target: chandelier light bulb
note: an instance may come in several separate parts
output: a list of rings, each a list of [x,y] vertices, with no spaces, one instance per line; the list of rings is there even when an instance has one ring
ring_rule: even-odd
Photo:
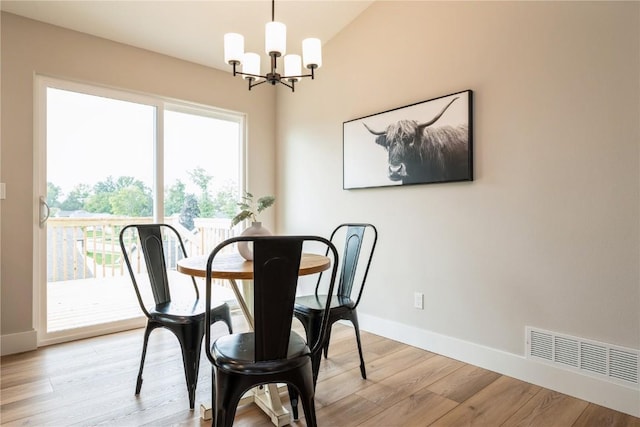
[[[303,50],[303,61],[305,68],[320,68],[322,65],[322,60],[321,43],[320,39],[316,38],[308,38],[303,40],[302,44]]]
[[[226,33],[224,36],[224,59],[227,64],[231,64],[235,62],[241,63],[244,55],[244,38],[241,34],[235,33]]]
[[[260,73],[260,56],[256,53],[249,52],[244,54],[242,65],[243,65],[242,72],[245,74],[252,74],[253,76],[242,75],[244,79],[253,79],[257,80]]]
[[[265,26],[265,50],[268,55],[275,53],[279,56],[284,56],[286,53],[286,25],[279,22],[272,21],[267,23]]]
[[[284,76],[289,82],[293,81],[295,82],[300,81],[300,77],[299,77],[302,73],[301,63],[301,59],[300,55],[291,54],[284,56]]]

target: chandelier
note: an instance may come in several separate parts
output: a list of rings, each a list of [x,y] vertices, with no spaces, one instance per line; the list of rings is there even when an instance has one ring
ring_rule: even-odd
[[[244,52],[244,36],[237,33],[228,33],[224,35],[224,54],[225,62],[233,67],[233,76],[239,75],[248,81],[248,89],[266,82],[274,86],[279,83],[286,86],[295,92],[295,83],[299,81],[304,77],[310,77],[314,80],[314,70],[322,66],[321,41],[317,38],[307,38],[302,41],[302,56],[294,54],[286,55],[286,28],[285,24],[275,21],[275,0],[272,0],[272,21],[265,24],[265,50],[270,58],[270,72],[265,75],[260,75],[260,56],[256,53]],[[282,55],[284,59],[284,74],[278,73],[277,61]],[[302,63],[305,68],[310,70],[310,74],[302,74]],[[238,71],[238,65],[242,65],[242,71]]]

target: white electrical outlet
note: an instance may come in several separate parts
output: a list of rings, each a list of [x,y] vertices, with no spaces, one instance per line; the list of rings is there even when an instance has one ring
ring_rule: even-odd
[[[414,292],[414,308],[419,309],[424,309],[424,297],[423,293],[418,292]]]

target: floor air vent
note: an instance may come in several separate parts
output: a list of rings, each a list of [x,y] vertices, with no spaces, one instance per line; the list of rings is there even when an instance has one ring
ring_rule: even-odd
[[[633,384],[638,385],[640,373],[640,351],[569,336],[543,330],[526,327],[527,358],[542,360],[561,367],[605,377],[614,382],[621,382],[629,385]]]

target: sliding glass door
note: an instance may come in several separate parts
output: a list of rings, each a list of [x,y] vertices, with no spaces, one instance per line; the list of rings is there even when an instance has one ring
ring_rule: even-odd
[[[131,222],[166,222],[178,227],[191,254],[204,253],[218,241],[230,235],[230,219],[234,213],[242,182],[243,117],[200,106],[165,102],[160,99],[39,77],[37,128],[38,158],[35,163],[40,176],[36,195],[41,204],[38,209],[38,237],[35,242],[35,265],[38,338],[41,345],[126,329],[144,324],[121,254],[118,239],[121,227]]]

